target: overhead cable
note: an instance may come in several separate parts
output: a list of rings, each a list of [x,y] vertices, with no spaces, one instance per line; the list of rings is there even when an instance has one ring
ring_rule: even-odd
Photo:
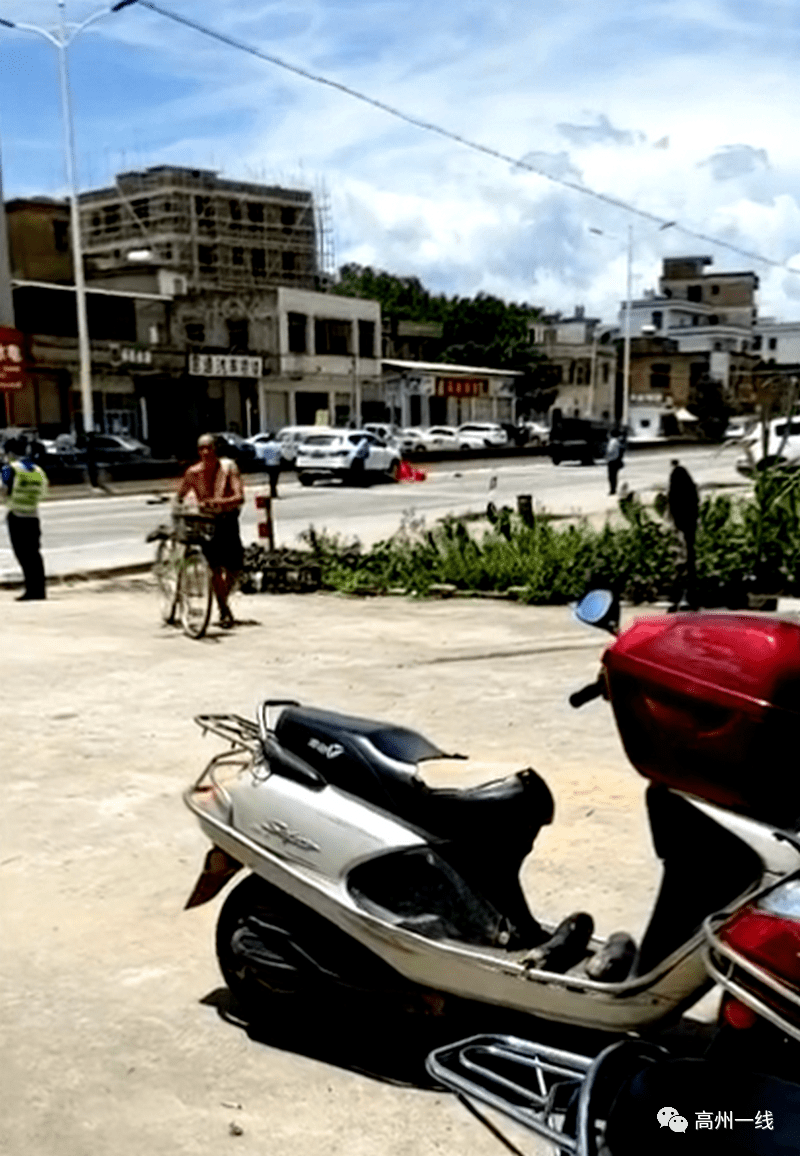
[[[192,19],[164,8],[150,0],[139,0],[138,6],[146,8],[202,34],[311,81],[331,88],[380,110],[415,127],[438,135],[472,150],[502,161],[518,169],[533,173],[553,183],[648,221],[660,227],[673,226],[687,236],[729,250],[754,261],[792,273],[800,273],[799,269],[713,236],[695,230],[675,220],[671,220],[640,208],[622,199],[593,189],[577,181],[554,175],[536,166],[408,113],[341,83],[284,60],[226,34],[210,28]]]

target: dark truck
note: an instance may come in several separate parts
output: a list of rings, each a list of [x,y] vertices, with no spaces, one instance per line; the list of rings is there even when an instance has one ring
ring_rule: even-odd
[[[577,418],[565,418],[554,414],[548,447],[552,462],[556,465],[563,461],[576,460],[586,465],[592,465],[596,459],[604,457],[611,427],[606,422]]]

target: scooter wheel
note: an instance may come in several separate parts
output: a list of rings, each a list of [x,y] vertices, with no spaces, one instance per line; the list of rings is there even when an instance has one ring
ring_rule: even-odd
[[[335,988],[340,1001],[346,993],[384,992],[409,988],[388,965],[329,921],[269,884],[253,873],[237,885],[225,901],[218,920],[216,946],[220,968],[231,992],[237,1001],[255,1011],[261,1003],[273,996],[303,996],[305,1002],[328,997]]]
[[[221,909],[216,931],[216,950],[221,972],[232,994],[242,1004],[251,1006],[271,994],[290,995],[300,994],[305,985],[304,978],[289,957],[293,954],[290,946],[296,939],[295,923],[298,914],[289,910],[296,905],[302,915],[302,909],[256,875],[250,875],[231,891]]]

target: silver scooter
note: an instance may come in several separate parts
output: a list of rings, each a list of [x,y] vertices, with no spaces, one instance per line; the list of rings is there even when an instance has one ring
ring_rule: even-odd
[[[800,715],[800,623],[746,614],[680,614],[642,618],[616,637],[603,656],[600,679],[571,698],[576,706],[600,695],[611,700],[627,755],[648,780],[647,805],[654,846],[664,865],[661,888],[641,944],[624,937],[596,938],[589,914],[572,912],[558,926],[538,920],[524,897],[517,876],[540,828],[554,818],[551,790],[532,768],[472,789],[434,789],[418,773],[431,760],[455,758],[410,729],[286,701],[266,700],[254,720],[228,714],[201,715],[198,724],[227,742],[183,797],[213,846],[187,907],[208,901],[243,867],[251,873],[229,893],[218,920],[217,953],[224,978],[237,999],[256,1007],[272,994],[394,993],[426,1002],[452,996],[609,1034],[639,1032],[673,1021],[707,991],[730,960],[730,941],[723,952],[711,952],[706,920],[727,927],[761,894],[800,872],[800,777],[787,762],[788,738],[796,745]],[[595,591],[576,607],[576,616],[613,631],[619,610],[611,594]]]

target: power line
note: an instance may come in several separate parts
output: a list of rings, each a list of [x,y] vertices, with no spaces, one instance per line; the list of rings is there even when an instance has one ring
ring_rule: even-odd
[[[311,81],[331,88],[380,110],[415,127],[435,134],[520,169],[533,173],[555,184],[636,216],[660,227],[671,225],[687,236],[734,252],[751,260],[795,274],[800,273],[799,269],[707,234],[692,229],[678,221],[668,219],[640,208],[614,196],[596,191],[581,183],[553,175],[529,163],[403,111],[348,86],[295,65],[226,34],[207,27],[194,20],[166,9],[150,0],[139,0],[138,6],[146,8],[202,34]]]

